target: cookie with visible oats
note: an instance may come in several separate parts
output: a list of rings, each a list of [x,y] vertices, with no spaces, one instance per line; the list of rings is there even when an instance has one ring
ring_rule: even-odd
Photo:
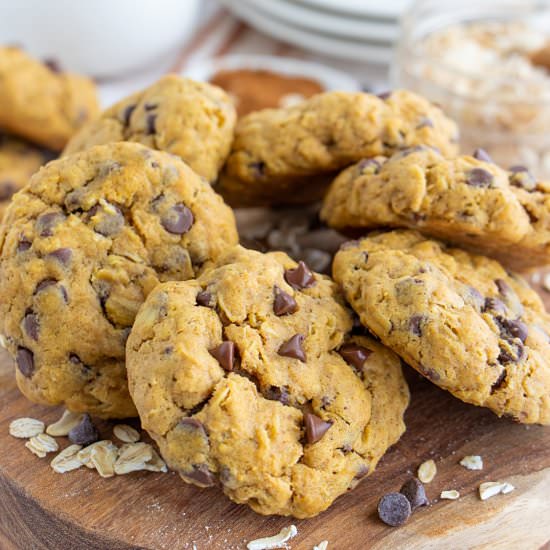
[[[161,281],[190,279],[204,266],[238,241],[233,213],[207,183],[175,156],[132,143],[117,143],[96,148],[51,162],[32,177],[28,185],[14,197],[6,212],[0,240],[0,317],[7,348],[16,362],[17,382],[23,393],[33,401],[55,405],[64,403],[69,410],[86,412],[105,417],[128,417],[136,413],[128,392],[125,365],[125,342],[139,307],[149,292]]]
[[[550,424],[550,319],[539,297],[520,276],[505,270],[497,261],[450,247],[409,230],[396,230],[348,243],[336,255],[333,267],[334,278],[342,287],[345,295],[365,326],[383,342],[428,379],[465,402],[489,408],[498,415],[507,415],[523,423]]]
[[[550,263],[550,184],[537,181],[525,168],[517,166],[504,170],[495,165],[483,151],[479,150],[473,155],[446,159],[433,149],[425,147],[415,147],[398,153],[387,159],[366,159],[342,172],[333,182],[324,200],[321,217],[330,226],[341,231],[356,232],[388,227],[406,227],[419,230],[423,233],[496,258],[517,269]]]
[[[457,152],[457,127],[440,109],[423,98],[408,91],[397,91],[381,97],[365,93],[329,92],[317,95],[297,105],[279,109],[267,109],[249,114],[238,121],[231,152],[218,184],[218,191],[234,206],[251,206],[312,203],[322,197],[335,172],[366,157],[387,156],[402,149],[417,145],[426,145],[439,148],[444,155],[453,157]]]
[[[55,151],[60,151],[75,132],[84,124],[98,113],[99,107],[96,88],[93,82],[85,77],[60,71],[55,64],[42,63],[30,57],[22,50],[16,47],[0,47],[0,127],[16,135]]]
[[[152,292],[140,310],[126,348],[130,390],[144,427],[157,442],[165,461],[187,481],[203,487],[218,484],[233,501],[247,504],[260,513],[309,517],[321,512],[374,468],[385,451],[404,431],[403,414],[408,402],[408,391],[397,356],[371,339],[363,336],[347,337],[353,321],[333,280],[310,271],[304,263],[297,264],[283,253],[261,253],[236,246],[193,281],[164,283]]]
[[[230,97],[221,89],[208,83],[198,82],[175,75],[167,75],[149,87],[120,101],[103,112],[101,116],[84,127],[73,137],[65,149],[65,155],[90,148],[95,145],[121,141],[137,142],[158,150],[163,150],[181,157],[192,169],[210,182],[214,181],[229,152],[236,120],[236,112]]]

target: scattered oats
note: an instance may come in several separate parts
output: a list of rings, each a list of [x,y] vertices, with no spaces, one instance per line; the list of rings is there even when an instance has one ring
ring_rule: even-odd
[[[7,349],[7,344],[5,336],[2,334],[0,334],[0,346],[5,349]]]
[[[430,483],[434,478],[437,472],[437,468],[435,463],[433,459],[429,459],[421,464],[418,469],[417,474],[418,479],[423,483]]]
[[[118,439],[124,443],[135,443],[140,440],[140,436],[139,432],[132,427],[128,425],[124,424],[119,424],[114,426],[113,433]]]
[[[51,461],[50,465],[55,472],[60,473],[65,473],[79,468],[84,464],[78,459],[78,454],[82,447],[83,446],[74,444],[69,446],[62,451]]]
[[[25,417],[12,421],[9,426],[9,434],[14,437],[27,439],[43,433],[45,427],[44,423],[36,419]]]
[[[168,470],[166,464],[153,447],[152,450],[152,456],[151,460],[147,461],[144,466],[144,469],[149,471],[156,472],[161,472],[166,473]]]
[[[284,528],[276,535],[252,541],[247,544],[247,550],[267,550],[279,548],[287,548],[286,542],[297,535],[297,529],[295,525],[291,525],[288,527]]]
[[[506,482],[485,482],[480,484],[479,489],[479,495],[482,500],[486,500],[501,493],[503,494],[507,494],[513,491],[515,488],[514,486]]]
[[[543,279],[543,283],[542,285],[545,290],[549,292],[550,292],[550,273],[546,273]]]
[[[47,427],[46,433],[52,436],[58,437],[67,436],[70,430],[79,425],[83,417],[83,413],[76,413],[66,410],[65,410],[59,420],[52,424]]]
[[[36,455],[41,458],[45,457],[47,453],[52,452],[56,452],[59,448],[59,447],[55,439],[48,435],[43,433],[37,435],[30,438],[25,444],[28,449]]]
[[[313,550],[327,550],[328,546],[328,541],[326,540],[324,540],[317,545],[313,547]]]
[[[145,469],[145,464],[153,459],[153,450],[152,446],[143,442],[138,443],[126,444],[120,448],[118,456],[114,468],[116,474],[121,475]]]
[[[90,461],[98,472],[100,476],[106,478],[114,476],[114,466],[117,459],[118,452],[118,448],[109,441],[102,441],[100,445],[94,443],[90,453]]]
[[[460,461],[460,465],[464,467],[469,470],[483,470],[483,464],[482,457],[478,455],[467,455]]]
[[[442,499],[455,500],[459,498],[460,497],[460,493],[458,491],[454,490],[445,490],[441,492],[440,497]]]
[[[78,454],[78,458],[82,463],[82,464],[91,469],[95,469],[95,465],[93,461],[92,463],[91,456],[92,452],[96,446],[104,446],[109,448],[113,447],[116,451],[117,447],[109,440],[101,440],[83,448]]]

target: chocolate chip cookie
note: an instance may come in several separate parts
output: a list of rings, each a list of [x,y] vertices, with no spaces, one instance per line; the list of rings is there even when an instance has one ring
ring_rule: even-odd
[[[117,103],[108,109],[97,119],[89,124],[71,139],[65,150],[64,155],[87,149],[94,145],[123,141],[139,142],[154,149],[167,151],[180,157],[196,172],[211,182],[215,179],[229,152],[236,119],[235,109],[228,95],[221,89],[212,85],[173,75],[167,75],[151,86]]]
[[[327,186],[336,171],[367,157],[390,154],[401,149],[421,144],[438,147],[444,155],[456,155],[457,127],[440,109],[419,96],[407,91],[396,91],[383,97],[363,93],[329,92],[317,95],[306,101],[288,108],[264,110],[247,115],[238,121],[232,150],[219,182],[219,190],[233,206],[271,205],[314,202],[323,196]]]
[[[325,198],[321,216],[330,226],[343,232],[388,227],[406,227],[416,229],[428,235],[492,256],[517,269],[550,263],[550,184],[539,182],[524,168],[515,166],[508,170],[501,169],[479,151],[472,156],[461,156],[450,160],[443,158],[435,149],[419,146],[397,153],[390,158],[366,159],[342,172],[333,182]]]
[[[550,424],[550,319],[539,297],[520,276],[506,271],[497,261],[446,246],[440,242],[428,239],[415,231],[397,230],[348,243],[336,254],[333,268],[335,280],[342,285],[346,297],[360,317],[362,323],[384,343],[427,378],[465,402],[487,407],[499,415],[508,415],[523,423]]]
[[[125,342],[139,307],[151,290],[161,281],[190,279],[206,264],[238,241],[233,214],[209,185],[177,157],[136,144],[120,143],[102,146],[51,162],[32,177],[28,185],[14,197],[6,212],[0,240],[0,316],[4,338],[10,353],[15,359],[18,384],[25,395],[34,401],[49,404],[64,404],[72,411],[86,411],[102,417],[126,417],[136,413],[128,392],[125,365]]]
[[[0,133],[0,220],[1,220],[12,196],[27,183],[31,176],[44,164],[56,157],[55,153],[23,141],[12,136]]]
[[[332,279],[310,271],[304,263],[297,264],[282,252],[264,254],[236,246],[193,281],[163,283],[152,292],[140,310],[127,344],[129,387],[144,426],[156,441],[166,461],[188,482],[203,487],[219,484],[233,501],[247,504],[260,513],[310,517],[322,511],[372,470],[385,451],[404,432],[403,414],[408,402],[408,388],[402,376],[399,358],[374,340],[363,336],[347,337],[353,321]]]
[[[55,151],[60,151],[75,132],[86,122],[94,117],[98,112],[99,108],[95,85],[87,78],[72,74],[60,72],[54,64],[42,63],[30,57],[21,49],[14,47],[0,47],[0,127],[16,135]]]

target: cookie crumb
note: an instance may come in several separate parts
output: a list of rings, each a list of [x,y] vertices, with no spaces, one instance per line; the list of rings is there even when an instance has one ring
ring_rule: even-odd
[[[459,498],[460,497],[460,493],[456,490],[445,490],[441,492],[440,497],[441,499],[450,500],[455,500]]]
[[[327,550],[328,546],[328,542],[329,541],[325,540],[314,546],[312,550]]]
[[[483,470],[483,461],[481,456],[477,455],[468,455],[463,457],[459,464],[469,470]]]
[[[9,426],[9,434],[12,436],[17,438],[28,439],[43,433],[45,427],[44,423],[36,419],[27,417],[23,417],[12,421]]]
[[[417,474],[418,479],[423,483],[430,483],[434,478],[437,472],[437,468],[435,463],[433,459],[429,459],[421,464],[418,469]]]
[[[495,496],[499,494],[507,494],[513,491],[515,488],[512,484],[505,482],[485,482],[480,484],[479,489],[479,495],[481,500],[486,500]]]
[[[272,536],[254,540],[247,544],[247,550],[267,550],[279,548],[287,548],[286,542],[297,535],[298,531],[295,525],[290,525],[289,527],[285,527],[277,534]]]

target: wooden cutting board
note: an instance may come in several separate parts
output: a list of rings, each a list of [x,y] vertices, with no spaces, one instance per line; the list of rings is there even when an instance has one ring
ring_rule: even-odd
[[[385,456],[376,471],[352,492],[343,496],[327,511],[314,519],[299,521],[289,518],[259,516],[246,507],[233,504],[217,489],[201,490],[185,484],[172,472],[166,474],[138,473],[107,479],[86,468],[64,474],[53,473],[48,459],[39,459],[24,448],[24,441],[8,436],[8,424],[23,415],[38,418],[48,423],[56,421],[62,411],[32,404],[20,395],[15,385],[11,360],[2,349],[0,356],[0,550],[86,550],[169,549],[244,549],[248,541],[273,534],[294,522],[299,534],[289,542],[293,549],[310,549],[323,540],[329,540],[329,550],[374,549],[500,549],[527,550],[550,546],[550,428],[518,425],[507,419],[499,419],[487,410],[466,405],[422,379],[411,370],[407,374],[411,387],[412,401],[406,415],[407,433]],[[385,526],[376,517],[376,503],[383,493],[397,490],[421,462],[430,458],[436,461],[439,472],[433,482],[425,486],[432,505],[416,512],[405,526],[397,529]],[[481,481],[507,480],[516,487],[514,492],[481,502],[476,491]],[[471,454],[482,455],[484,471],[469,471],[457,464],[462,457]],[[462,496],[456,501],[439,501],[438,496],[443,489],[457,489]],[[112,426],[106,423],[101,426],[102,437],[110,439]]]

